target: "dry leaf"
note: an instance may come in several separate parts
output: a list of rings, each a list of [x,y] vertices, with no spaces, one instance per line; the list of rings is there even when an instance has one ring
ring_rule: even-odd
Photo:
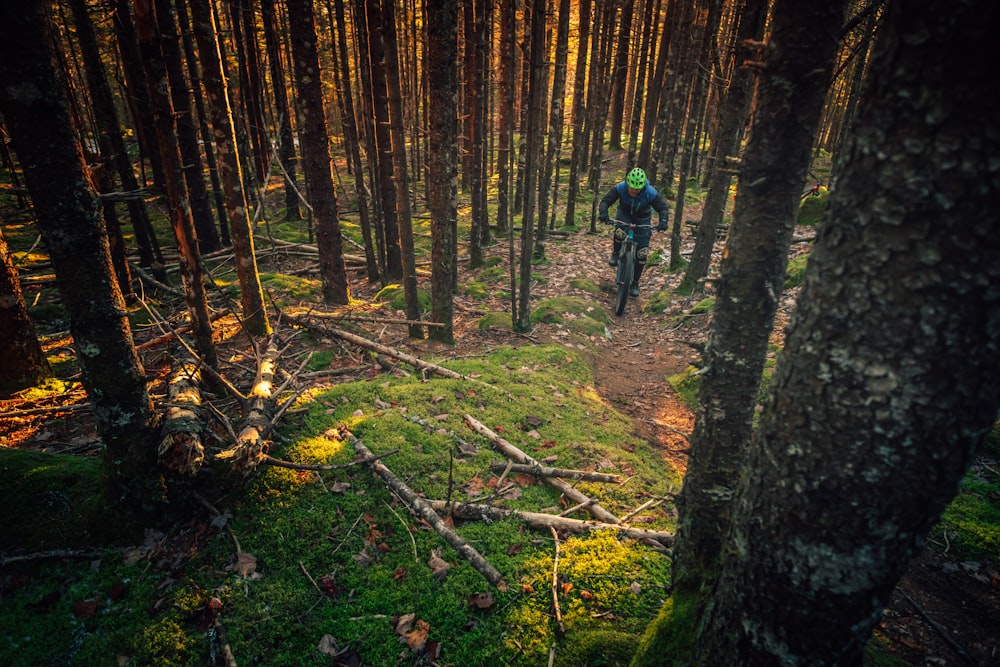
[[[443,421],[447,420],[450,416],[450,414],[448,413],[443,413],[441,414],[435,415],[433,418],[438,421]]]
[[[431,557],[426,564],[432,569],[433,576],[442,582],[446,577],[451,565],[440,557],[440,550],[435,549],[431,551]]]
[[[481,593],[474,593],[468,597],[471,606],[481,609],[486,609],[492,607],[494,603],[494,599],[491,593],[489,591]]]
[[[242,552],[238,554],[236,562],[229,568],[239,576],[248,576],[252,574],[256,571],[257,563],[257,558],[253,554],[246,552]]]
[[[393,579],[398,581],[403,579],[407,576],[407,571],[405,567],[401,566],[394,570],[393,575]]]
[[[408,647],[415,652],[423,651],[426,645],[429,634],[430,626],[428,622],[423,620],[417,620],[415,628],[409,632],[402,634]]]
[[[317,647],[321,654],[329,656],[337,656],[341,651],[334,637],[329,634],[324,634]]]
[[[561,584],[561,591],[564,596],[573,590],[574,586],[571,582],[566,582]]]
[[[590,591],[585,589],[581,589],[579,593],[580,597],[585,600],[591,600],[593,597],[593,593]]]
[[[509,556],[514,556],[518,554],[522,550],[523,546],[521,543],[516,543],[508,547],[507,554]]]
[[[532,429],[527,432],[526,435],[534,439],[539,440],[541,439],[541,435],[536,430]]]
[[[522,592],[527,594],[534,593],[534,588],[531,583],[524,583],[521,587]]]
[[[351,486],[351,484],[347,482],[339,482],[339,481],[330,486],[330,491],[333,493],[343,493],[347,491]]]
[[[415,613],[408,613],[396,617],[394,626],[395,632],[399,635],[403,635],[407,632],[409,632],[415,619]]]
[[[632,593],[637,595],[641,592],[642,588],[641,584],[637,582],[632,582],[630,585],[630,589]]]

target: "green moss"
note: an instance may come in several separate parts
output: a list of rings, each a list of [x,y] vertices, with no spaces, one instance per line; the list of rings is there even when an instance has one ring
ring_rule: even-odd
[[[303,301],[313,301],[318,300],[322,292],[322,286],[319,280],[303,278],[284,274],[266,272],[261,274],[261,284],[275,299],[279,305],[286,305]]]
[[[700,385],[700,376],[696,375],[698,369],[693,366],[688,366],[683,372],[667,378],[668,383],[674,390],[683,403],[689,410],[693,411],[697,408],[698,392]]]
[[[565,322],[569,316],[583,316],[592,318],[604,323],[610,322],[610,318],[602,307],[589,300],[576,297],[558,297],[542,300],[532,314],[532,321],[538,323],[558,323]]]
[[[495,262],[478,272],[477,276],[477,280],[486,284],[494,284],[509,282],[509,273],[504,266],[497,265]]]
[[[401,284],[390,284],[380,290],[375,296],[373,300],[377,303],[386,303],[396,310],[406,311],[406,298],[405,291]],[[422,288],[418,288],[417,293],[419,308],[422,313],[429,312],[432,304],[430,294],[428,291]]]
[[[976,463],[969,471],[963,480],[958,493],[945,510],[940,521],[940,530],[932,531],[932,535],[946,532],[954,557],[966,560],[985,560],[990,562],[995,569],[1000,566],[1000,477],[992,466]]]
[[[486,287],[483,283],[475,280],[471,280],[465,283],[463,290],[464,295],[473,298],[478,299],[485,298],[488,294]]]
[[[308,371],[315,371],[328,368],[336,356],[334,352],[330,350],[318,350],[313,353],[306,367]]]
[[[595,281],[589,278],[578,278],[570,280],[570,285],[572,288],[591,293],[598,293],[602,290]]]
[[[789,261],[784,282],[784,289],[791,289],[801,284],[805,274],[809,253],[805,253],[796,257]]]
[[[684,325],[701,315],[707,314],[714,310],[715,298],[709,297],[700,301],[683,314],[670,318],[667,322],[668,327],[673,328]]]
[[[52,302],[48,303],[41,303],[35,306],[29,308],[29,315],[33,322],[38,322],[49,323],[62,321],[70,319],[68,312],[61,302]]]
[[[482,330],[490,328],[498,328],[508,330],[512,329],[512,319],[509,312],[503,312],[495,311],[486,314],[479,318],[478,323],[478,328]]]
[[[802,200],[798,212],[797,225],[814,226],[821,220],[826,209],[829,192],[826,188],[821,188],[821,193],[817,196],[809,196]]]
[[[674,593],[663,605],[657,617],[647,628],[630,667],[674,666],[679,667],[689,664],[693,645],[699,600],[694,594],[676,589]]]
[[[642,309],[645,314],[652,315],[663,313],[671,304],[672,300],[672,296],[669,290],[660,290],[650,296],[648,300],[644,303]]]

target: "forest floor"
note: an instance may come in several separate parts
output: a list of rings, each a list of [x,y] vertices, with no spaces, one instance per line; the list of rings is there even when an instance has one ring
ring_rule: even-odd
[[[666,320],[689,309],[693,302],[682,302],[677,296],[665,313],[647,314],[641,308],[653,294],[676,286],[682,276],[661,265],[649,267],[643,277],[641,295],[630,301],[622,318],[612,316],[605,336],[592,336],[589,342],[595,362],[596,387],[607,400],[634,420],[636,433],[661,449],[665,457],[682,472],[686,467],[687,435],[693,428],[694,417],[666,380],[699,358],[697,346],[705,343],[711,316],[706,314],[680,327],[666,327]],[[1000,665],[1000,579],[990,563],[955,561],[949,553],[947,538],[932,537],[927,547],[914,561],[895,592],[876,631],[894,655],[907,665]],[[613,271],[607,264],[611,243],[607,228],[596,236],[582,231],[550,237],[546,250],[548,261],[534,269],[543,279],[532,288],[534,301],[578,294],[612,313]],[[497,329],[479,330],[478,320],[485,310],[509,310],[509,304],[456,297],[456,345],[448,350],[425,342],[412,345],[406,338],[406,328],[395,324],[381,329],[380,342],[417,355],[442,354],[459,357],[503,344],[521,345],[551,340],[578,346],[565,325],[540,323],[529,335],[519,335]],[[81,410],[76,418],[61,421],[57,429],[37,428],[38,418],[30,420],[1,420],[0,444],[38,450],[94,452],[97,444],[89,411]],[[775,339],[779,342],[796,297],[793,292],[784,296],[775,325]],[[378,288],[359,279],[352,286],[356,299],[371,299]],[[13,397],[0,397],[0,412],[35,407]],[[599,286],[598,293],[584,293],[572,286],[573,279],[589,279]],[[655,233],[651,247],[668,253],[669,235]],[[23,438],[15,429],[32,421],[32,436]],[[490,255],[506,256],[505,242],[491,248]],[[460,285],[476,277],[463,265]],[[683,252],[690,252],[692,243],[686,230]],[[86,401],[85,395],[66,394],[67,400]],[[154,373],[157,363],[147,357],[147,370]],[[72,355],[67,339],[57,343]]]

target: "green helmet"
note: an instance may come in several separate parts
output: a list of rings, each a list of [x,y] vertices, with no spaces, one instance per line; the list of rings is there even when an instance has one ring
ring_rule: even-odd
[[[629,187],[636,190],[640,190],[646,187],[647,181],[647,176],[643,169],[637,167],[629,171],[626,178],[626,182]]]

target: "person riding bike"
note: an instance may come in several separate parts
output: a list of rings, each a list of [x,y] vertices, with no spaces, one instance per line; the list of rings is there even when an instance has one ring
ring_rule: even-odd
[[[653,209],[657,211],[659,220],[656,231],[667,231],[669,211],[666,203],[656,190],[650,185],[643,169],[636,167],[629,171],[625,180],[615,185],[601,200],[599,206],[599,218],[602,223],[612,224],[609,215],[609,209],[617,200],[618,206],[615,218],[615,228],[612,254],[608,265],[617,266],[620,249],[627,235],[628,224],[647,225],[634,230],[637,251],[634,272],[630,290],[631,296],[639,296],[639,279],[644,269],[649,253],[648,248],[652,231],[649,226]]]

